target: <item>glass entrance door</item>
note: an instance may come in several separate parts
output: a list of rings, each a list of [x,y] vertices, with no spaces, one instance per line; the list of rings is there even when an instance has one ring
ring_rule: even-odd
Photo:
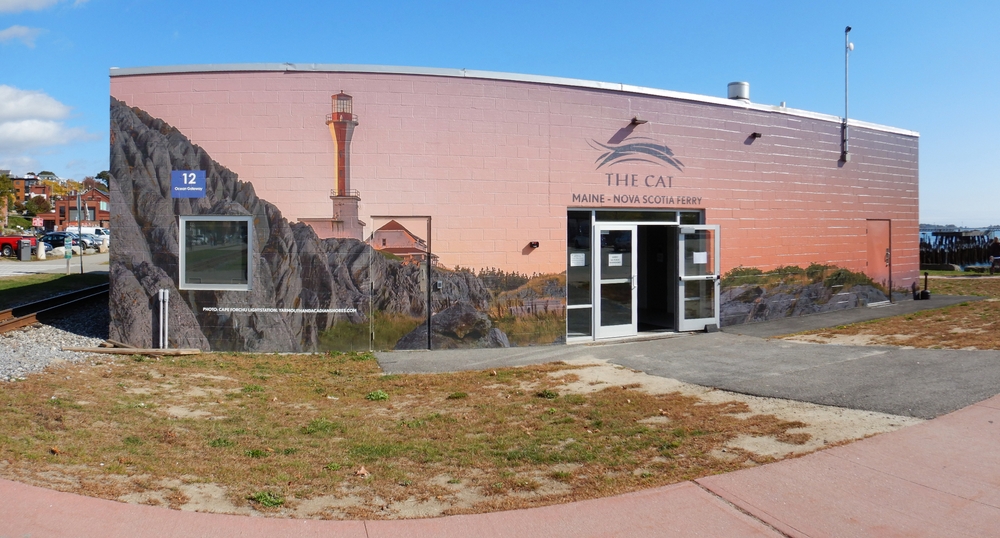
[[[595,227],[597,240],[593,246],[593,259],[601,261],[597,269],[596,306],[596,337],[602,338],[628,336],[637,334],[637,299],[636,250],[637,226],[631,225],[600,224]]]
[[[703,330],[709,325],[719,326],[720,253],[718,225],[698,225],[696,226],[681,226],[679,236],[679,280],[678,331],[694,331]]]

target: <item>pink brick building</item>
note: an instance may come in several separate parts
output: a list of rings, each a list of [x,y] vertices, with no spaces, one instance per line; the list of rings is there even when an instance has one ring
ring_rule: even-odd
[[[842,118],[737,99],[696,95],[610,83],[461,70],[327,65],[256,64],[111,70],[111,96],[170,125],[253,188],[258,197],[274,205],[289,222],[309,223],[319,237],[371,238],[380,216],[431,216],[433,253],[442,268],[498,268],[510,273],[564,275],[568,340],[633,335],[647,327],[681,331],[734,322],[720,319],[720,276],[740,267],[769,271],[780,267],[826,265],[866,274],[881,287],[907,288],[918,276],[918,133],[850,120],[850,160],[842,159]]]

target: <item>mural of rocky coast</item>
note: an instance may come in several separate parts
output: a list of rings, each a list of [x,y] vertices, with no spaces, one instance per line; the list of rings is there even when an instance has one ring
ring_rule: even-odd
[[[766,272],[753,268],[736,268],[725,275],[722,281],[720,300],[720,320],[722,327],[795,316],[819,313],[852,308],[888,300],[887,294],[870,280],[866,275],[827,265],[814,264],[805,269],[795,266],[782,267]]]
[[[112,98],[111,107],[111,194],[114,235],[111,253],[110,338],[138,347],[158,346],[158,290],[169,290],[169,346],[232,351],[309,351],[340,348],[368,349],[368,322],[390,319],[402,338],[393,337],[401,347],[426,348],[426,290],[421,285],[421,267],[380,255],[363,242],[351,239],[319,239],[308,225],[288,222],[275,206],[257,197],[252,184],[244,182],[169,124]],[[179,215],[248,215],[253,217],[253,249],[251,263],[256,259],[250,291],[178,290],[178,219]],[[432,340],[438,348],[509,346],[507,335],[493,325],[488,315],[493,295],[480,278],[468,271],[435,271],[433,279],[442,282],[442,289],[432,292]],[[205,170],[207,189],[205,198],[170,198],[172,170]],[[362,337],[349,341],[337,335],[362,333]],[[365,330],[339,331],[343,326]],[[294,313],[271,311],[290,308]],[[336,309],[341,312],[309,312]]]

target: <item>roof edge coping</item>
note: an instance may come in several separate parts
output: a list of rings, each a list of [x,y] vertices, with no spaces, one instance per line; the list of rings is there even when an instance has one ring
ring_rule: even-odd
[[[604,90],[677,99],[759,111],[785,114],[828,122],[842,123],[843,119],[838,116],[804,110],[704,95],[616,83],[571,78],[465,69],[352,64],[277,63],[234,63],[230,64],[196,64],[164,66],[120,68],[110,67],[110,77],[115,77],[166,74],[226,72],[328,72],[418,75],[523,82]],[[850,119],[848,125],[907,136],[920,137],[916,131]]]

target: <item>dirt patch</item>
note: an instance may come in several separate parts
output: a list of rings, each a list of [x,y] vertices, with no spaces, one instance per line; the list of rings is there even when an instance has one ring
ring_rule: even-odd
[[[797,444],[785,443],[772,436],[751,436],[741,435],[727,442],[726,446],[758,455],[779,458],[811,452],[831,444],[839,444],[894,430],[923,422],[921,419],[772,398],[758,397],[707,388],[670,379],[650,375],[605,362],[583,361],[589,367],[574,371],[581,380],[559,387],[563,390],[588,392],[602,386],[625,386],[652,394],[665,394],[674,392],[697,397],[704,402],[717,404],[740,402],[748,406],[750,412],[734,414],[744,419],[759,415],[773,416],[783,421],[804,423],[803,427],[786,430],[790,434],[806,434],[809,439]],[[671,417],[662,415],[641,420],[641,422],[669,427]]]

